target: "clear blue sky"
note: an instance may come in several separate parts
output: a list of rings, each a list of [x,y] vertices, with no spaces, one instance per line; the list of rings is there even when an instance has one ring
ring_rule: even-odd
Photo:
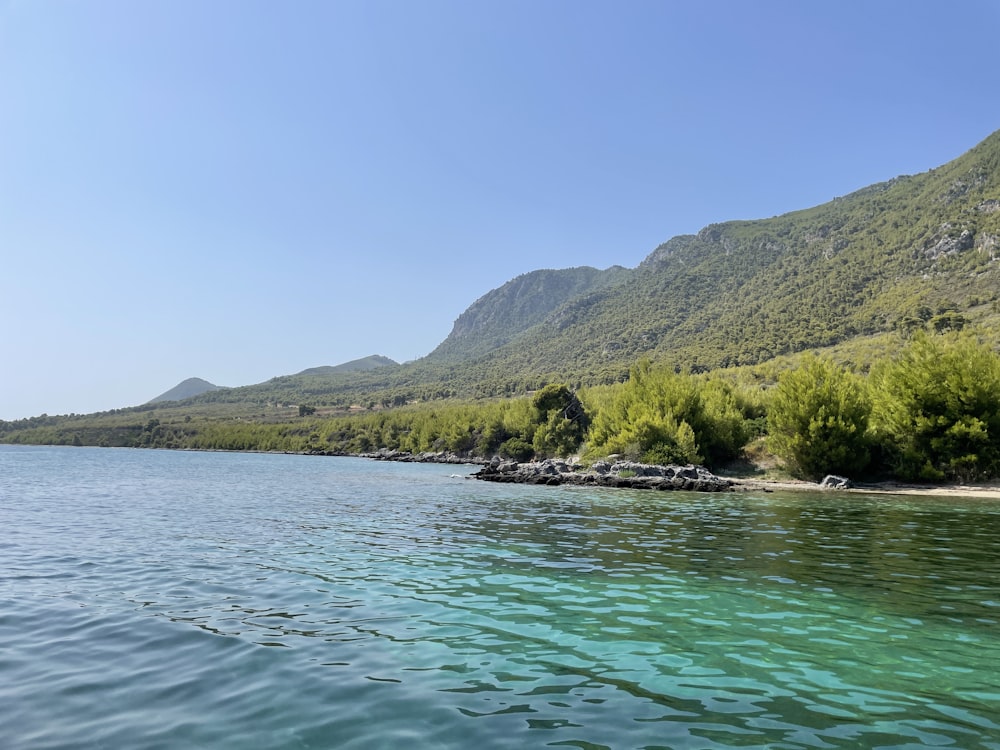
[[[933,168],[965,152],[1000,126],[996,41],[1000,36],[999,2],[841,1],[355,0],[282,3],[247,0],[0,0],[0,419],[101,410],[143,403],[191,375],[234,386],[378,353],[403,361],[427,355],[450,331],[454,319],[478,297],[519,274],[539,268],[635,266],[662,241],[718,221],[766,217],[814,205],[875,182]]]

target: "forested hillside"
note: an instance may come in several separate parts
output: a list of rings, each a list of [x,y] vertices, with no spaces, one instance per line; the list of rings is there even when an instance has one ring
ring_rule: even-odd
[[[561,370],[588,382],[643,355],[670,365],[700,369],[762,362],[780,354],[827,346],[858,336],[910,328],[929,322],[940,330],[976,320],[996,330],[1000,243],[1000,133],[995,134],[964,156],[947,165],[921,175],[892,179],[820,206],[769,219],[711,224],[696,235],[672,238],[649,255],[636,272],[620,284],[570,301],[554,312],[542,325],[521,335],[492,356],[508,372]]]

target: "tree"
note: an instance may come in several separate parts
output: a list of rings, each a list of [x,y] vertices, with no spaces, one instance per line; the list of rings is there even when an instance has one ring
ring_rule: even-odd
[[[609,389],[588,392],[588,399],[593,398],[594,421],[590,434],[590,452],[594,455],[618,454],[648,463],[663,464],[707,463],[711,465],[719,464],[737,454],[746,438],[746,424],[731,385],[720,380],[677,373],[670,369],[653,369],[647,360],[632,367],[628,382]]]
[[[887,443],[893,470],[903,478],[939,480],[947,478],[962,481],[1000,476],[1000,356],[969,332],[955,332],[939,335],[919,332],[896,358],[873,369],[871,376],[873,387],[875,433]]]
[[[865,469],[870,459],[867,431],[871,408],[862,381],[858,377],[828,360],[810,354],[805,356],[800,366],[781,375],[772,397],[768,413],[769,447],[784,462],[792,473],[803,478],[818,479],[829,473],[854,474]]]
[[[628,381],[614,388],[607,400],[599,405],[590,435],[591,451],[597,455],[617,454],[651,463],[701,463],[702,459],[692,424],[701,412],[701,401],[693,378],[666,370],[653,370],[648,360],[643,360],[631,368]]]
[[[577,396],[564,384],[550,384],[538,391],[531,402],[536,412],[537,426],[533,433],[532,444],[537,455],[569,456],[581,445],[589,423],[585,409]]]
[[[534,446],[519,438],[514,437],[507,440],[500,445],[498,451],[499,455],[518,461],[526,461],[530,460],[534,453]]]

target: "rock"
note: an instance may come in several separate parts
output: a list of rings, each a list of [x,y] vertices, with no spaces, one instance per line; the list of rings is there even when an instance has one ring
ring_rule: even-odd
[[[943,256],[953,255],[973,248],[975,244],[975,234],[968,229],[964,229],[955,237],[951,224],[942,224],[936,243],[926,248],[924,254],[928,259],[936,260]]]
[[[853,482],[849,479],[838,475],[827,475],[820,483],[820,487],[826,489],[836,489],[841,490],[852,489],[854,486]]]
[[[633,462],[599,462],[585,472],[580,465],[550,459],[541,462],[525,463],[491,461],[473,475],[477,479],[496,482],[555,485],[567,484],[637,489],[682,490],[708,492],[732,491],[734,483],[711,474],[706,468],[698,466],[660,466],[641,464]]]
[[[609,461],[597,461],[592,465],[591,470],[598,474],[604,474],[608,473],[611,469],[612,465]]]
[[[476,457],[463,456],[449,452],[424,452],[415,454],[407,451],[400,451],[383,448],[373,453],[365,453],[359,454],[360,457],[384,461],[419,463],[462,464],[485,464],[486,460]]]

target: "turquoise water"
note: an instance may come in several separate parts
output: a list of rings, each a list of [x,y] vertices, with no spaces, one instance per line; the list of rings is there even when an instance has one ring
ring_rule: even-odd
[[[1000,748],[1000,505],[984,501],[796,493],[711,495],[495,485],[454,477],[472,469],[323,457],[0,446],[0,746],[7,748],[420,748]]]

